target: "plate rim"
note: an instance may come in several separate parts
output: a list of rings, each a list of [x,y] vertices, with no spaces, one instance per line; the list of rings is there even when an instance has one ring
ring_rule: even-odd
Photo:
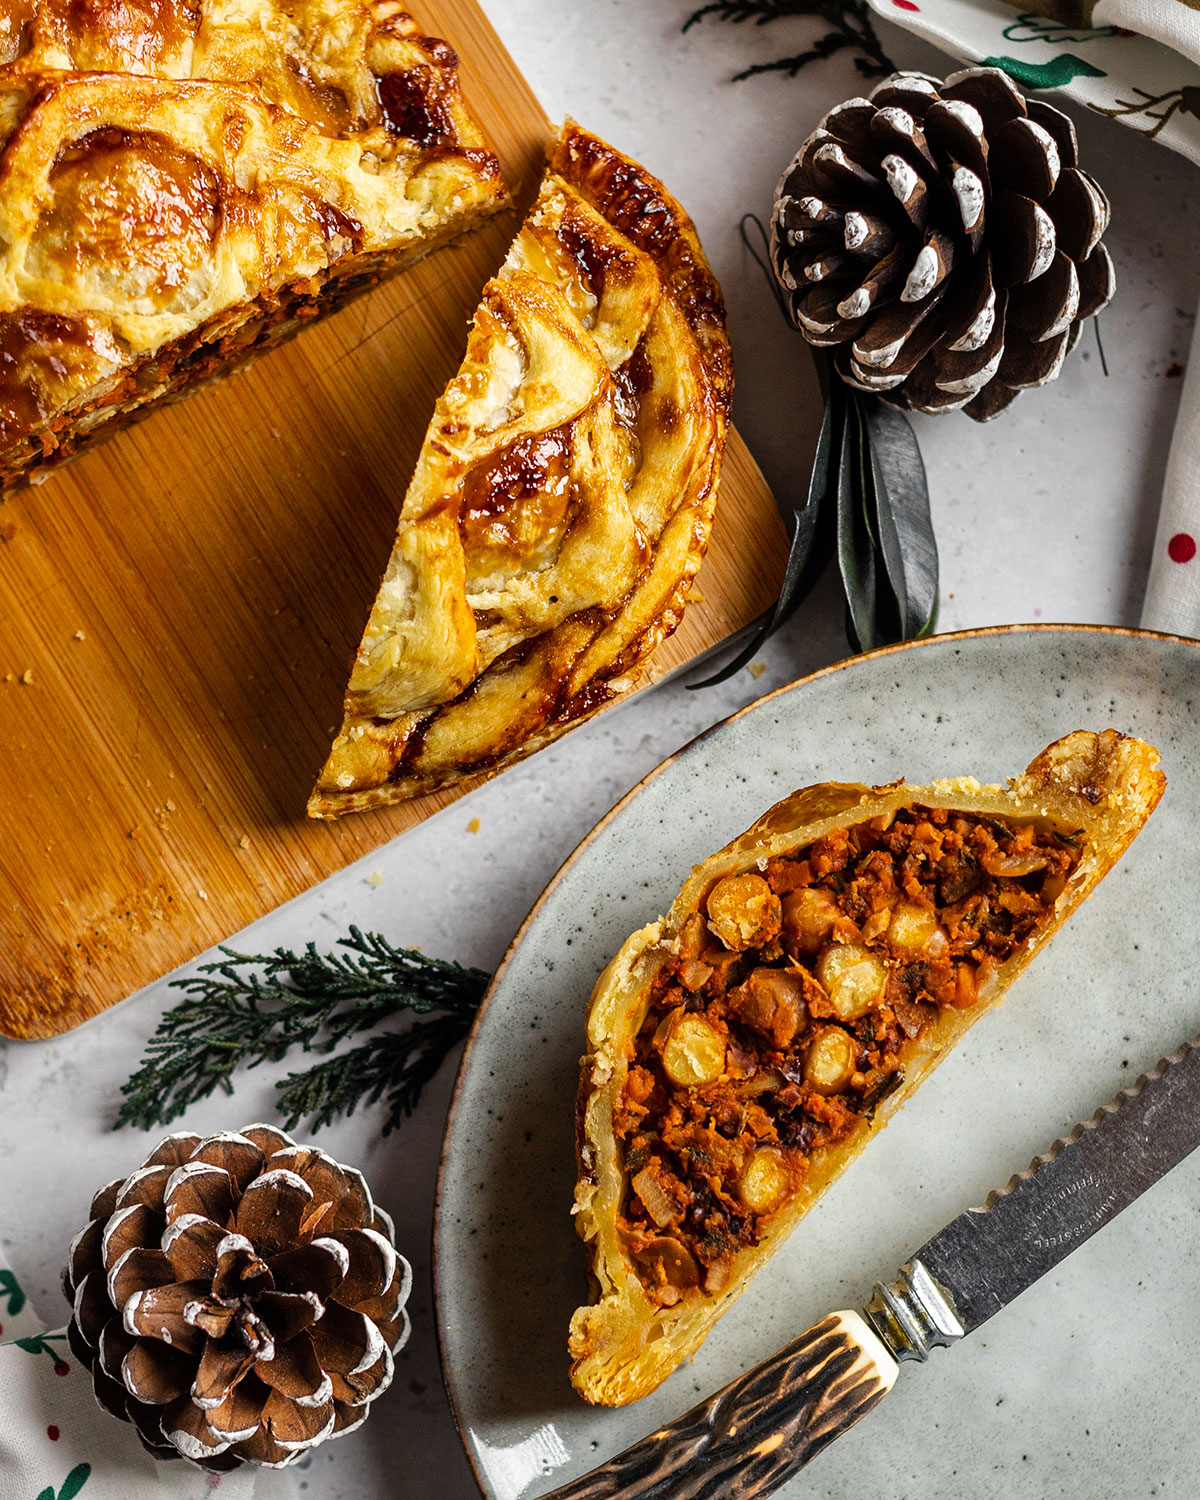
[[[440,1373],[461,1447],[482,1497],[494,1500],[494,1493],[484,1480],[466,1431],[447,1357],[440,1255],[443,1237],[443,1199],[450,1147],[455,1131],[466,1078],[480,1030],[497,989],[530,928],[554,891],[598,836],[657,778],[713,735],[779,697],[861,663],[957,641],[1024,635],[1075,635],[1116,637],[1165,642],[1200,651],[1200,639],[1134,627],[1078,622],[1047,622],[1035,621],[977,627],[903,641],[843,658],[782,684],[739,708],[691,738],[637,781],[576,844],[545,885],[511,939],[487,986],[464,1044],[456,1074],[441,1141],[435,1187],[431,1239],[431,1289]]]

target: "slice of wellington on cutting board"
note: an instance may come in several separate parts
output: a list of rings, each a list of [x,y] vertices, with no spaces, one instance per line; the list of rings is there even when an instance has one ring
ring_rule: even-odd
[[[390,549],[399,510],[435,400],[460,361],[479,292],[498,267],[539,180],[550,123],[473,0],[426,0],[414,7],[423,26],[459,51],[465,99],[497,150],[515,207],[229,378],[149,417],[51,476],[0,501],[0,883],[0,1031],[17,1038],[47,1037],[65,1031],[196,955],[451,802],[469,786],[330,824],[305,820],[305,801],[338,719],[346,674]],[[709,554],[698,579],[701,598],[651,661],[645,682],[661,679],[754,619],[775,597],[787,542],[771,493],[736,434],[730,435]]]

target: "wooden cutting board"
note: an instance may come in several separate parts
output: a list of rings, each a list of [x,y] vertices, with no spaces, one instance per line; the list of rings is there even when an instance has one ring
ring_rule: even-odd
[[[47,480],[0,504],[0,1031],[17,1038],[51,1037],[80,1023],[422,820],[468,787],[328,825],[304,818],[305,800],[330,744],[350,663],[392,541],[400,504],[435,400],[460,360],[479,291],[500,263],[541,172],[548,120],[473,0],[420,0],[421,23],[461,52],[465,98],[495,145],[517,206],[231,378],[153,415]],[[673,671],[756,617],[775,595],[786,551],[785,533],[763,478],[735,434],[726,453],[717,521],[698,587],[703,597],[651,662],[647,683]]]

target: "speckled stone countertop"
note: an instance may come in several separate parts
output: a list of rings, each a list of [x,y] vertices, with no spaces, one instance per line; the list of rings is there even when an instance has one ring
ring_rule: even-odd
[[[1195,225],[1200,221],[1200,176],[1195,168],[1116,124],[1076,113],[1084,162],[1114,202],[1107,242],[1118,269],[1118,297],[1102,319],[1109,374],[1105,379],[1091,329],[1050,388],[1025,395],[999,421],[981,428],[960,415],[914,420],[926,461],[942,566],[941,630],[1029,620],[1137,624],[1170,435],[1200,287]],[[747,210],[768,216],[775,178],[824,110],[861,87],[848,56],[810,67],[795,79],[772,75],[732,84],[737,68],[807,46],[816,24],[798,19],[762,28],[709,21],[681,36],[689,0],[485,0],[495,26],[552,117],[570,113],[658,172],[694,215],[727,297],[738,373],[735,418],[782,503],[804,493],[820,416],[811,364],[801,340],[782,324],[760,273],[740,244],[737,222]],[[538,893],[579,839],[637,779],[704,728],[771,688],[846,655],[839,600],[828,579],[761,654],[761,671],[697,694],[674,682],[591,724],[236,937],[244,951],[332,939],[352,922],[464,963],[493,966]],[[58,1319],[58,1267],[95,1186],[135,1165],[143,1140],[108,1130],[118,1089],[171,995],[164,980],[73,1035],[45,1044],[7,1044],[0,1051],[0,1225],[14,1265],[50,1320]],[[439,1142],[453,1079],[448,1068],[403,1131],[383,1142],[370,1109],[318,1138],[338,1158],[360,1164],[397,1221],[398,1240],[415,1264],[414,1337],[399,1361],[397,1383],[360,1434],[320,1449],[298,1469],[262,1482],[261,1494],[465,1500],[476,1494],[440,1381],[431,1297],[429,1237]],[[270,1114],[274,1069],[244,1075],[236,1094],[192,1109],[183,1124],[222,1129]],[[900,65],[946,73],[948,60],[889,27],[884,43]]]

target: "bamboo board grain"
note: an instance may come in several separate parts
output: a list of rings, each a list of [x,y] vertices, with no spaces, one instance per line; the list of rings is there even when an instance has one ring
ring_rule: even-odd
[[[461,53],[465,97],[497,149],[516,207],[268,355],[242,373],[157,413],[0,507],[0,1031],[21,1039],[55,1035],[87,1019],[428,816],[468,787],[328,825],[304,819],[304,803],[337,721],[348,668],[393,539],[396,517],[434,401],[459,362],[480,289],[499,264],[540,174],[548,120],[473,0],[421,0],[419,20]],[[647,683],[677,669],[758,615],[777,590],[787,543],[774,501],[736,433],[727,448],[715,533],[698,583],[703,596],[649,665]]]

